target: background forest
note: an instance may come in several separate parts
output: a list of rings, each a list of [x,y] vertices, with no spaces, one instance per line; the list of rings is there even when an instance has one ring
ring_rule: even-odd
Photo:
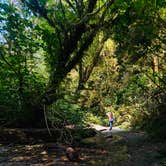
[[[127,128],[143,129],[148,131],[150,135],[155,137],[166,138],[166,51],[166,29],[166,9],[165,11],[166,4],[164,0],[89,0],[1,0],[0,7],[0,123],[1,127],[45,127],[47,124],[50,127],[62,128],[66,125],[71,124],[82,126],[92,123],[107,125],[107,121],[106,112],[113,111],[115,116],[115,125]]]

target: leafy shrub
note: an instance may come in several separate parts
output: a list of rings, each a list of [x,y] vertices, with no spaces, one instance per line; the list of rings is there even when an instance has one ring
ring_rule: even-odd
[[[49,108],[48,114],[48,118],[51,122],[53,124],[59,127],[65,125],[72,124],[79,125],[83,125],[83,121],[82,120],[83,116],[83,112],[80,107],[76,104],[72,104],[63,99],[60,99]]]

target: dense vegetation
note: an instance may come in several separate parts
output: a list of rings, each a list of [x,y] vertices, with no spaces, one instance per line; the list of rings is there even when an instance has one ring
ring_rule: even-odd
[[[152,135],[162,138],[166,138],[166,109],[166,59],[165,55],[166,31],[165,32],[166,22],[165,4],[164,0],[111,0],[107,1],[103,0],[35,0],[28,0],[14,1],[2,0],[0,4],[0,125],[6,127],[44,127],[45,123],[51,127],[59,128],[69,124],[75,124],[81,126],[87,125],[89,123],[98,123],[107,125],[107,119],[105,112],[112,110],[116,118],[116,125],[129,128],[133,127],[137,129],[141,128],[146,130]]]

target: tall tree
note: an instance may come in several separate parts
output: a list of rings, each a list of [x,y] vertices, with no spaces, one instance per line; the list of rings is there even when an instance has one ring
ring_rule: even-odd
[[[50,1],[46,0],[42,1],[36,0],[22,0],[22,1],[37,17],[44,18],[43,24],[40,23],[39,26],[42,32],[43,40],[45,41],[47,53],[47,57],[50,69],[50,74],[49,83],[45,93],[43,95],[45,104],[50,104],[56,100],[57,96],[56,91],[58,87],[67,74],[80,61],[83,56],[84,51],[88,49],[89,46],[92,42],[98,31],[106,25],[111,19],[106,18],[108,11],[110,7],[114,1],[108,1],[92,0],[86,1],[68,0],[64,1],[60,0],[56,1]]]

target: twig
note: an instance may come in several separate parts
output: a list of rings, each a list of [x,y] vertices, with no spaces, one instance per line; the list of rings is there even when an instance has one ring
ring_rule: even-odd
[[[50,136],[52,136],[52,135],[49,128],[46,114],[46,107],[44,103],[44,116],[47,129]]]

